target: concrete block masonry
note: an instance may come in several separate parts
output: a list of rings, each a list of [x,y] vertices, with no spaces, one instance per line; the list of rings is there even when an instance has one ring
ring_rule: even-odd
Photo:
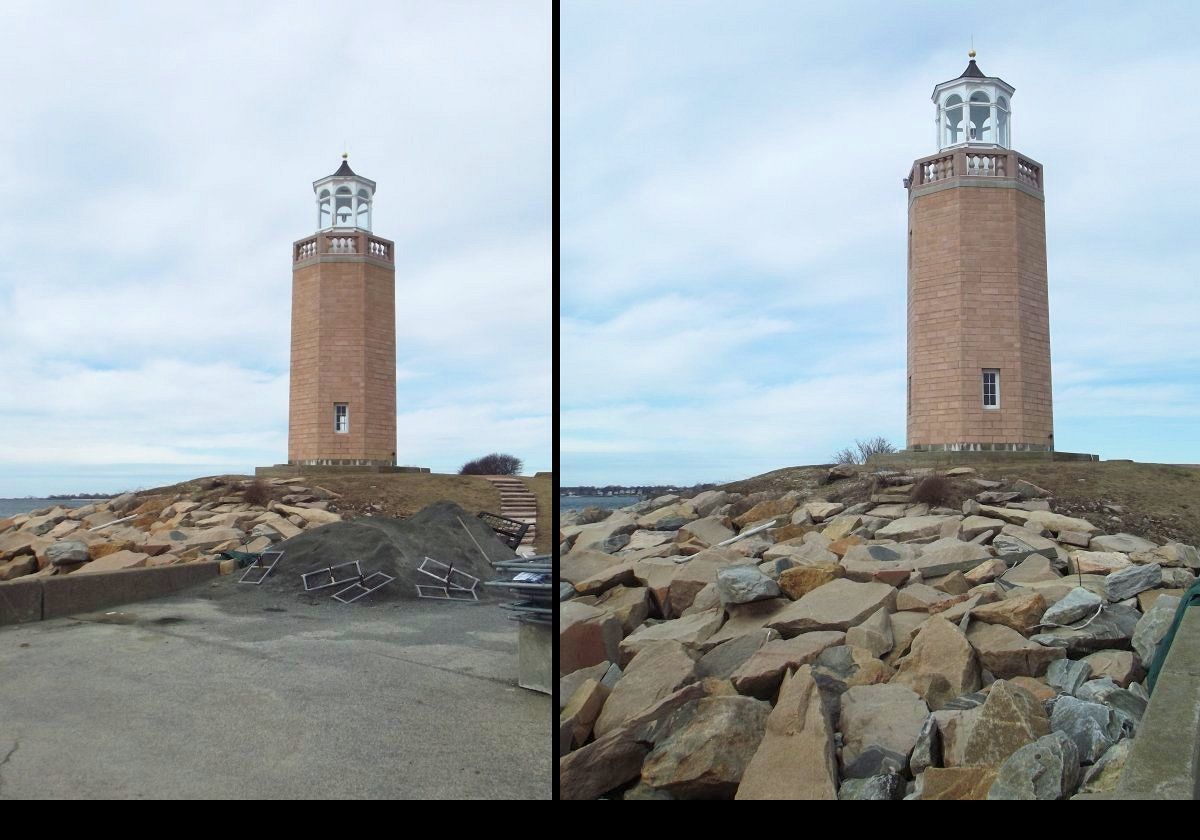
[[[0,584],[0,625],[15,624],[67,616],[111,606],[160,597],[217,577],[219,564],[215,562],[197,562],[183,565],[122,570],[113,572],[49,577],[35,580],[19,580]]]

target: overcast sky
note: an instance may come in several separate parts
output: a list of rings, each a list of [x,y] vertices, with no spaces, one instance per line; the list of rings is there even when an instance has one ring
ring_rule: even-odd
[[[521,457],[528,473],[551,468],[551,68],[549,3],[531,0],[464,2],[78,2],[5,0],[0,6],[0,76],[5,80],[0,156],[5,206],[0,227],[0,496],[128,489],[286,461],[291,244],[317,228],[312,181],[335,171],[346,143],[354,170],[378,183],[373,231],[396,242],[399,462],[453,473],[468,460],[497,450]]]
[[[567,484],[728,481],[787,466],[823,462],[856,439],[880,435],[905,446],[906,193],[900,184],[914,159],[936,152],[931,89],[965,69],[972,36],[982,71],[1013,84],[1013,146],[1045,166],[1055,437],[1058,449],[1154,462],[1200,462],[1200,317],[1196,151],[1199,6],[1191,3],[848,3],[565,0],[562,15],[562,483]]]

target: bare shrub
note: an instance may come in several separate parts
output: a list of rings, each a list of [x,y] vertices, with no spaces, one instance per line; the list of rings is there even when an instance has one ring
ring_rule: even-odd
[[[244,501],[255,506],[265,506],[270,500],[270,487],[263,479],[255,479],[246,486],[243,492]]]
[[[910,498],[913,503],[930,505],[931,507],[940,506],[953,506],[955,501],[956,489],[952,480],[941,474],[933,473],[917,481],[911,492]]]
[[[465,464],[459,471],[459,475],[519,475],[522,467],[522,461],[514,456],[505,454],[493,453]]]
[[[855,441],[856,450],[846,447],[836,453],[833,460],[837,464],[851,464],[860,465],[865,464],[872,455],[893,453],[898,450],[883,437],[877,437],[866,441],[860,440]]]

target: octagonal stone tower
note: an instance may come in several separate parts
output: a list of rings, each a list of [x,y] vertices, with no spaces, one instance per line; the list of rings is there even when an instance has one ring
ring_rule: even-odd
[[[338,171],[314,182],[318,217],[318,233],[294,242],[288,464],[306,466],[394,466],[396,462],[396,355],[394,243],[371,234],[371,216],[375,183],[352,172],[345,155]]]
[[[904,183],[909,195],[907,444],[913,451],[997,451],[1050,452],[1054,451],[1043,176],[1042,165],[1011,148],[1011,99],[1015,89],[999,78],[986,76],[976,64],[973,50],[968,67],[958,78],[936,85],[934,95],[938,153],[916,160]]]

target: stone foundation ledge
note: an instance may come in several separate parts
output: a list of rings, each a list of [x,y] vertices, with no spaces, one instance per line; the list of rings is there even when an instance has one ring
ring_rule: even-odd
[[[373,464],[345,464],[337,465],[326,463],[282,464],[255,468],[255,476],[261,478],[291,478],[303,475],[326,475],[404,473],[431,473],[430,468],[425,467]]]

